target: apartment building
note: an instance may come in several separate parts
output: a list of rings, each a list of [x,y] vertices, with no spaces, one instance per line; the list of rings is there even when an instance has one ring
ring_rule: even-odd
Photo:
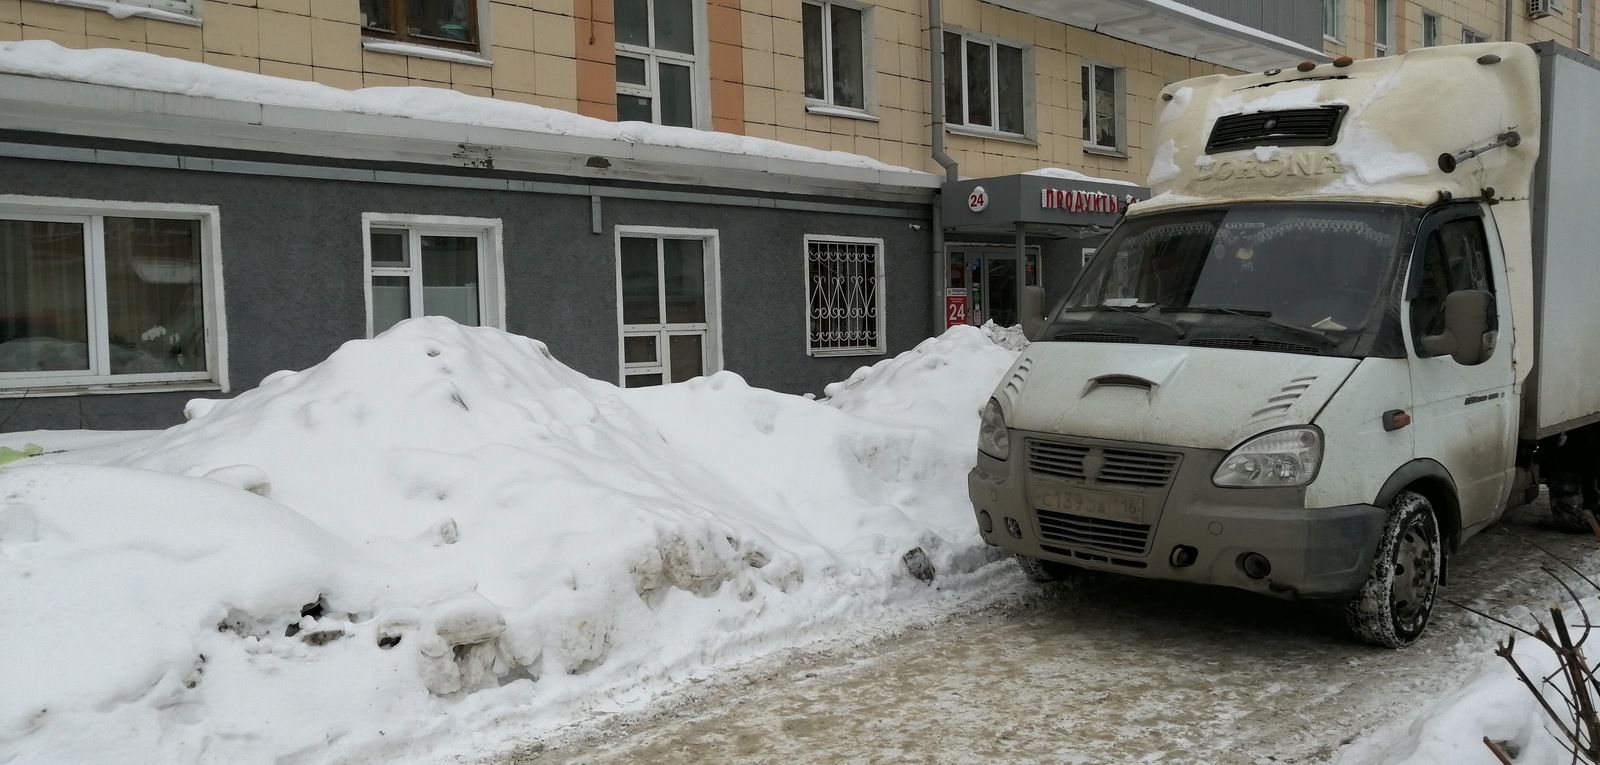
[[[888,0],[0,0],[0,430],[163,426],[176,421],[187,398],[237,394],[275,371],[313,365],[341,342],[374,334],[408,315],[441,314],[542,339],[565,364],[620,385],[655,385],[728,369],[758,386],[809,393],[959,322],[1014,324],[1029,301],[1059,295],[1118,212],[1142,196],[1157,91],[1168,82],[1206,73],[1267,68],[1349,53],[1391,34],[1396,53],[1420,33],[1428,3],[1399,3],[1377,24],[1372,0]],[[1515,19],[1530,33],[1586,13],[1586,0],[1561,0],[1554,17]],[[1437,10],[1449,25],[1486,24],[1457,1]],[[414,85],[439,91],[350,91]]]

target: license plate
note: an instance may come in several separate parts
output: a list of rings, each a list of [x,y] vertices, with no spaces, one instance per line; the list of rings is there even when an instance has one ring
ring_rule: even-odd
[[[1035,486],[1032,492],[1033,504],[1038,509],[1074,515],[1139,524],[1144,524],[1143,497],[1053,486]]]

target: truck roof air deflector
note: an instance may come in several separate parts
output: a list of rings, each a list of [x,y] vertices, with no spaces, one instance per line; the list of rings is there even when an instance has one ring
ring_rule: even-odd
[[[1330,105],[1318,107],[1228,115],[1217,119],[1205,148],[1206,154],[1254,148],[1258,146],[1285,146],[1304,145],[1329,146],[1335,143],[1342,120],[1347,111],[1346,105]]]

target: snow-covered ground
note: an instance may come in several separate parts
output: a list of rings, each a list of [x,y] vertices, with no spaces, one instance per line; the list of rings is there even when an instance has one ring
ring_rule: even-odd
[[[0,469],[0,763],[427,762],[443,753],[488,752],[607,712],[644,708],[671,687],[812,640],[938,614],[1016,586],[1015,564],[995,560],[976,534],[965,492],[980,408],[1023,342],[1015,333],[960,327],[830,386],[821,400],[754,389],[730,372],[665,387],[626,390],[579,375],[528,338],[426,318],[405,322],[375,339],[351,341],[315,368],[277,374],[231,401],[191,401],[186,424],[156,433],[36,432],[0,435],[0,447],[44,449]],[[1464,663],[1469,681],[1411,727],[1372,742],[1384,762],[1469,763],[1440,741],[1516,740],[1523,753],[1554,752],[1531,700],[1502,665]]]

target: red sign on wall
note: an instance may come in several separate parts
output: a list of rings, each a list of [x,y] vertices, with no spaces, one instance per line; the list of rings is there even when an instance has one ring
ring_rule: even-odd
[[[946,303],[946,314],[947,328],[967,324],[967,309],[968,297],[964,294],[947,294]]]

